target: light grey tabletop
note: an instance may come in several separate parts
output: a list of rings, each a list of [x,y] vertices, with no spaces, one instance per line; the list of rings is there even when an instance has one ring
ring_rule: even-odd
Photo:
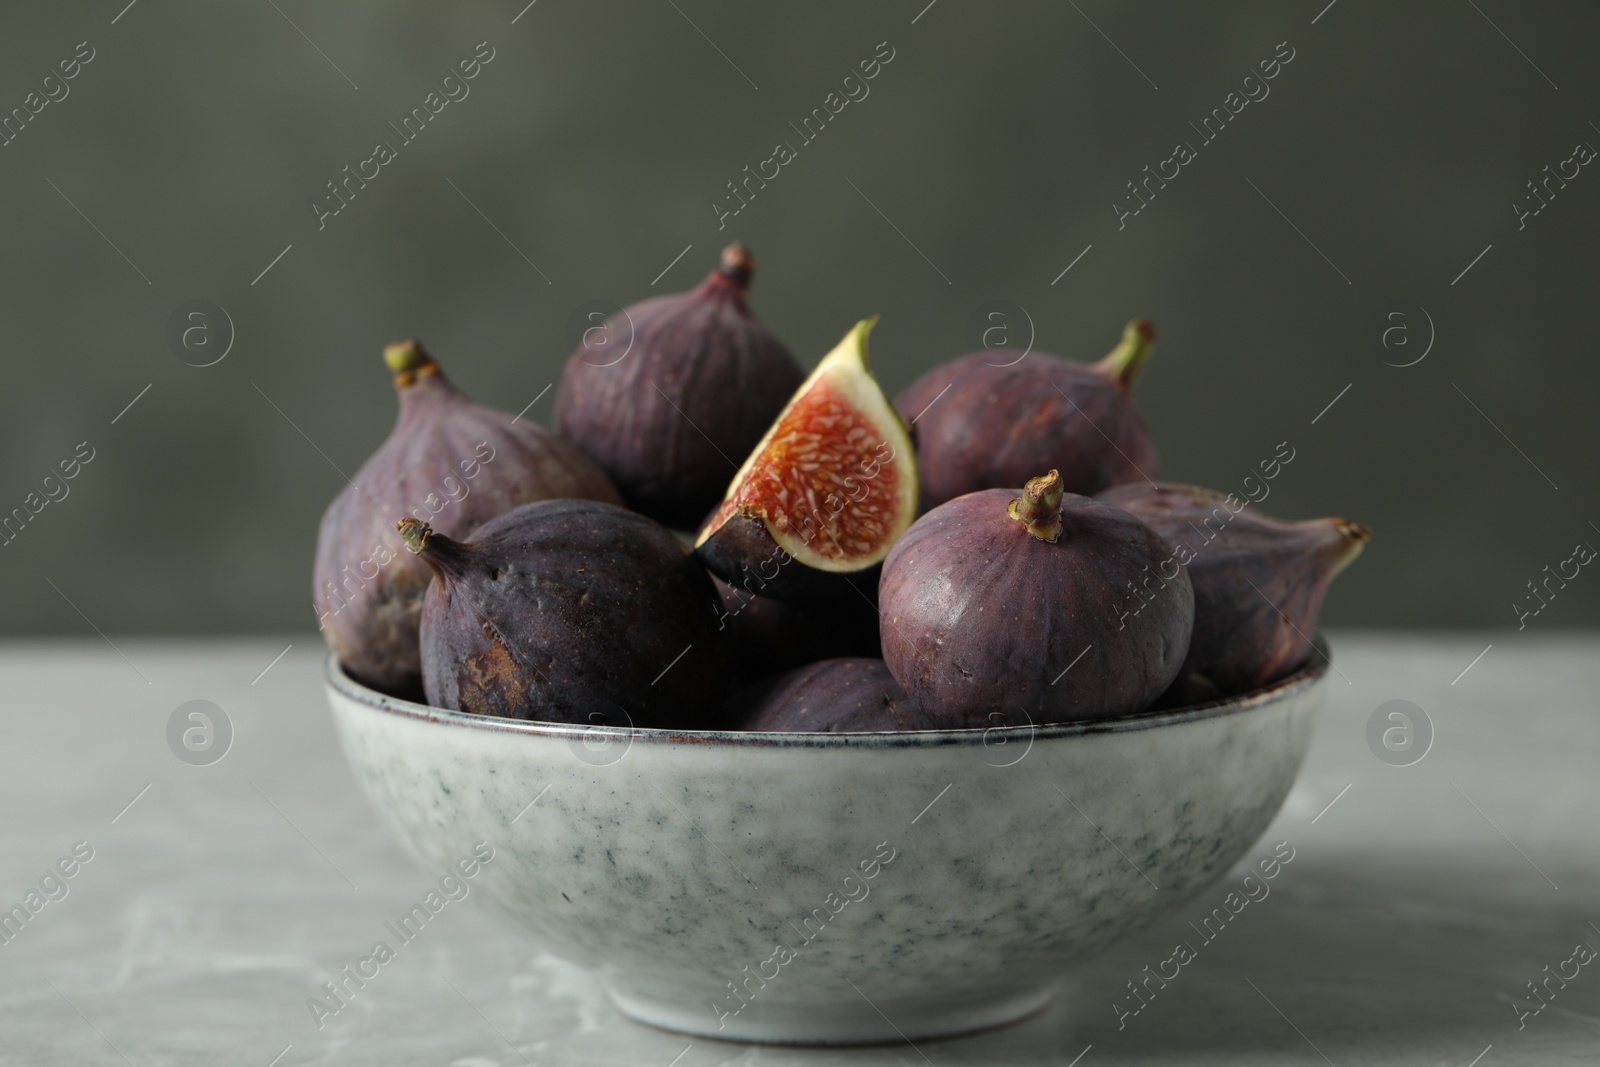
[[[1020,1024],[972,1037],[861,1049],[808,1050],[735,1045],[652,1030],[622,1019],[584,972],[546,955],[476,896],[453,908],[320,1031],[306,1000],[431,881],[385,834],[345,768],[323,700],[321,647],[315,636],[209,642],[13,643],[0,647],[0,841],[0,907],[10,908],[45,881],[37,913],[0,947],[0,1064],[458,1065],[581,1064],[699,1067],[715,1064],[1108,1064],[1593,1064],[1600,1061],[1600,967],[1574,962],[1578,944],[1600,945],[1600,648],[1596,636],[1333,634],[1335,667],[1313,749],[1296,788],[1257,852],[1287,840],[1294,862],[1137,1015],[1118,1020],[1131,981],[1192,934],[1188,925],[1222,902],[1236,876],[1068,975],[1053,1006]],[[207,767],[184,764],[168,746],[168,720],[181,703],[213,700],[233,724],[228,755]],[[1422,708],[1435,736],[1425,757],[1406,767],[1383,762],[1368,743],[1368,719],[1392,699]]]

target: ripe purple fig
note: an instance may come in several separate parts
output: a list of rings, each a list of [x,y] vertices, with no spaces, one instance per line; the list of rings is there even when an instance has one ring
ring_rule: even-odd
[[[874,568],[856,584],[856,592],[822,602],[804,603],[786,602],[750,593],[713,578],[723,605],[717,621],[732,649],[736,671],[742,677],[753,678],[785,671],[819,660],[835,657],[879,656],[881,651],[876,600],[878,569]]]
[[[1162,697],[1162,705],[1175,706],[1242,694],[1273,683],[1300,668],[1309,658],[1323,600],[1333,577],[1358,556],[1371,535],[1365,527],[1336,517],[1294,522],[1277,519],[1247,506],[1235,496],[1193,486],[1131,484],[1107,490],[1098,497],[1139,517],[1174,545],[1174,557],[1192,579],[1195,603],[1195,624],[1187,656],[1170,691]]]
[[[716,504],[738,462],[757,443],[806,374],[788,350],[756,319],[747,306],[747,288],[756,267],[747,249],[736,242],[723,251],[721,264],[696,290],[634,303],[603,325],[609,346],[603,351],[581,344],[566,364],[556,406],[557,427],[607,472],[633,508],[675,528],[692,530]]]
[[[427,591],[421,625],[423,685],[430,705],[471,713],[553,722],[645,727],[691,728],[715,710],[728,678],[727,650],[716,629],[717,597],[709,578],[670,531],[644,516],[607,503],[555,499],[517,507],[480,527],[469,542],[454,541],[410,517],[397,525],[408,546],[437,576]]]
[[[880,658],[835,658],[809,664],[783,676],[737,727],[742,730],[827,733],[874,732],[937,729],[938,725],[907,696]]]
[[[319,531],[314,574],[314,602],[325,638],[350,674],[380,690],[403,696],[421,695],[421,673],[418,628],[424,594],[432,575],[427,567],[404,551],[393,524],[396,515],[411,515],[449,536],[464,537],[480,524],[517,505],[543,499],[575,497],[618,503],[622,500],[603,472],[567,441],[538,426],[469,400],[451,385],[435,362],[415,340],[389,345],[383,357],[393,373],[400,411],[393,432],[325,511]]]
[[[1157,533],[1128,513],[1087,497],[1064,493],[1055,470],[1029,481],[1020,493],[995,488],[962,496],[929,511],[901,538],[885,562],[879,592],[883,651],[888,667],[910,697],[944,728],[989,726],[992,713],[1037,724],[1111,718],[1143,711],[1170,685],[1184,660],[1193,620],[1194,599],[1188,576],[1174,563],[1167,574],[1160,569],[1174,551]]]
[[[1009,363],[999,363],[997,352],[976,352],[927,372],[895,401],[901,416],[914,423],[924,502],[931,507],[972,491],[1019,486],[1040,469],[1058,469],[1065,492],[1092,495],[1114,484],[1159,476],[1156,449],[1131,396],[1132,384],[1153,350],[1154,330],[1148,319],[1129,322],[1120,344],[1098,363],[1086,364],[1036,352]]]

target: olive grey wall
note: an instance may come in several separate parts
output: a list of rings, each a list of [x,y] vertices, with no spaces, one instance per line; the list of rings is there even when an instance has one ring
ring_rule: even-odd
[[[694,0],[601,4],[550,0],[441,5],[102,1],[0,11],[0,109],[39,107],[0,152],[5,389],[0,399],[0,514],[57,495],[0,549],[1,626],[13,634],[309,629],[312,545],[320,510],[388,431],[395,405],[379,353],[387,341],[419,335],[471,395],[549,424],[557,378],[582,310],[691,286],[733,237],[757,251],[754,307],[809,365],[861,315],[882,313],[872,357],[891,394],[924,369],[988,341],[1094,359],[1132,315],[1153,317],[1162,341],[1136,392],[1173,478],[1234,490],[1287,440],[1296,458],[1273,479],[1266,509],[1291,518],[1343,513],[1377,531],[1365,558],[1336,586],[1327,614],[1335,624],[1509,627],[1534,606],[1527,584],[1565,568],[1578,541],[1600,542],[1594,480],[1600,443],[1593,337],[1600,177],[1573,148],[1600,142],[1595,10],[1588,5],[1324,0],[1232,5],[904,2],[776,7]],[[1581,572],[1523,621],[1528,630],[1600,622],[1600,576]],[[412,142],[391,129],[483,43],[491,58]],[[312,203],[384,140],[397,152],[340,212],[321,218]],[[781,140],[796,154],[735,216],[727,183],[765,164]],[[193,299],[225,309],[187,348],[169,343],[168,320]],[[807,144],[792,125],[847,89],[857,95]],[[893,56],[865,86],[844,80],[880,51]],[[1216,109],[1230,118],[1210,141],[1202,121]],[[66,460],[72,481],[43,481]]]

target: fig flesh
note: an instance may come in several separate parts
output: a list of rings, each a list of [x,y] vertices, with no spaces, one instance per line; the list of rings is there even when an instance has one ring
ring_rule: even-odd
[[[478,714],[555,722],[640,727],[692,728],[718,705],[727,681],[727,650],[717,631],[718,600],[710,579],[671,532],[649,518],[610,504],[577,500],[555,500],[523,505],[481,526],[467,543],[453,540],[408,517],[397,524],[408,546],[435,574],[424,604],[421,628],[423,686],[431,705]]]
[[[834,658],[809,664],[783,676],[738,726],[741,730],[828,733],[861,732],[892,732],[938,728],[931,718],[909,699],[880,658]]]
[[[1059,469],[1065,492],[1090,496],[1114,484],[1159,477],[1157,453],[1142,417],[1131,400],[1131,386],[1153,350],[1154,329],[1147,319],[1128,324],[1120,344],[1100,362],[1087,364],[1034,352],[1008,365],[996,363],[997,352],[976,352],[934,369],[915,381],[895,402],[903,417],[914,423],[924,502],[929,508],[966,493],[993,488],[1013,489],[1041,470]]]
[[[909,696],[943,728],[989,726],[998,713],[1008,722],[1041,724],[1117,717],[1144,711],[1170,684],[1184,661],[1195,611],[1189,578],[1177,564],[1162,572],[1174,549],[1154,531],[1127,512],[1090,498],[1062,492],[1059,474],[1053,470],[1016,491],[994,489],[963,495],[928,512],[902,537],[885,562],[878,596],[885,663]]]
[[[1235,496],[1195,486],[1163,483],[1118,486],[1098,497],[1139,517],[1173,545],[1175,556],[1193,582],[1196,618],[1191,642],[1180,673],[1161,703],[1172,707],[1242,694],[1276,682],[1303,666],[1311,655],[1322,602],[1333,578],[1360,554],[1371,533],[1364,527],[1337,517],[1285,522],[1250,507]]]
[[[388,346],[384,354],[398,394],[400,412],[391,434],[328,507],[320,524],[314,568],[314,603],[324,637],[349,673],[375,688],[400,696],[420,696],[421,674],[418,630],[423,598],[431,578],[430,570],[406,551],[393,526],[397,514],[422,519],[443,535],[464,537],[482,523],[515,506],[537,500],[571,497],[621,503],[620,495],[601,470],[566,440],[534,424],[470,401],[450,384],[436,362],[414,340]]]
[[[565,366],[556,408],[556,428],[586,452],[612,478],[631,507],[675,528],[692,530],[717,503],[729,474],[761,437],[806,374],[792,355],[750,312],[746,292],[756,266],[747,249],[736,243],[724,250],[721,265],[695,290],[633,304],[605,323],[601,332],[609,341],[603,350],[580,344]]]
[[[865,343],[876,318],[858,323],[800,387],[746,460],[696,541],[696,552],[708,569],[731,585],[755,594],[783,600],[806,601],[849,595],[849,578],[877,566],[916,516],[918,477],[913,447],[901,421],[869,370]]]

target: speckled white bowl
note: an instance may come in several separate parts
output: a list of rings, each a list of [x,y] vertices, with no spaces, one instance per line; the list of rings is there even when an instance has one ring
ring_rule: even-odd
[[[1105,723],[898,734],[811,734],[692,732],[576,727],[480,717],[389,699],[350,680],[330,658],[328,696],[347,757],[368,796],[414,855],[435,873],[448,870],[481,839],[496,850],[472,881],[553,953],[596,971],[621,1010],[646,1023],[690,1033],[746,1041],[813,1043],[868,1042],[953,1034],[1008,1022],[1041,1007],[1072,963],[1193,897],[1247,852],[1276,814],[1303,762],[1328,663],[1318,655],[1317,665],[1251,697]]]

